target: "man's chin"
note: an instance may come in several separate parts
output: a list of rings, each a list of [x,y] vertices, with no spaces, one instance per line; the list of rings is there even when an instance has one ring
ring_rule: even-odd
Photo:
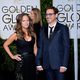
[[[46,22],[49,24],[52,22],[48,21]]]

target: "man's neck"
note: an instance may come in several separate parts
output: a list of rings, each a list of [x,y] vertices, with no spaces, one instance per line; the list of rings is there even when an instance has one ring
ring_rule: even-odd
[[[54,22],[49,24],[50,27],[52,27],[56,25],[57,21]]]

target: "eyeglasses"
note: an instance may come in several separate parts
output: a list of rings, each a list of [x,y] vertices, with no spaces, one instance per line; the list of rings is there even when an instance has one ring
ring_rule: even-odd
[[[49,13],[45,15],[47,16],[51,16],[56,13]]]

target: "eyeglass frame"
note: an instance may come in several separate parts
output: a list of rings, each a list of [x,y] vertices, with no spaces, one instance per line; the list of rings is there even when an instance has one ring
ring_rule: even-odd
[[[56,13],[49,13],[45,15],[47,16],[51,16]]]

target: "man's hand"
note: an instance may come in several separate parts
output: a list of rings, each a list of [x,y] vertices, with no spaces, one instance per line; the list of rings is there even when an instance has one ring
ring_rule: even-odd
[[[66,71],[68,69],[65,67],[61,66],[60,69],[61,74],[62,73]]]
[[[42,66],[38,66],[36,67],[38,71],[43,71],[43,67]]]

